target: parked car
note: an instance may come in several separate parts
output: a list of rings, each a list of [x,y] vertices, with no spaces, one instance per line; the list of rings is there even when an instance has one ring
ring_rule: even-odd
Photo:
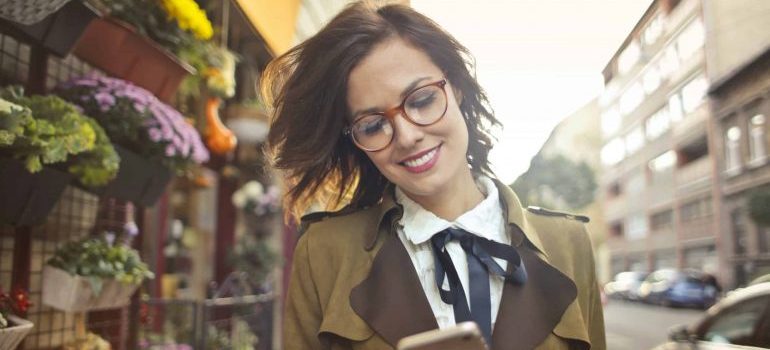
[[[639,300],[639,289],[647,274],[643,272],[635,271],[627,271],[616,274],[612,281],[605,284],[604,291],[606,295],[610,298],[629,300]]]
[[[667,306],[699,307],[704,309],[709,307],[715,303],[719,295],[720,288],[713,276],[694,270],[689,270],[662,269],[652,272],[642,283],[640,287],[640,298],[644,301],[650,303]]]
[[[695,324],[690,326],[675,326],[669,333],[669,342],[658,346],[653,350],[718,349],[751,349],[770,348],[770,281],[749,286],[731,293],[708,310],[705,317]]]

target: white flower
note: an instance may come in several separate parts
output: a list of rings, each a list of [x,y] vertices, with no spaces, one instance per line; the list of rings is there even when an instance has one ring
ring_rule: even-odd
[[[250,181],[244,185],[242,189],[247,197],[248,199],[256,200],[264,194],[264,189],[262,184],[257,181]]]
[[[237,190],[232,196],[232,202],[237,208],[241,209],[245,207],[247,200],[246,194],[241,190]]]

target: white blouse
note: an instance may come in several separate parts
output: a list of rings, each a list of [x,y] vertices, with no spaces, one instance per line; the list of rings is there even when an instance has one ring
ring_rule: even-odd
[[[453,223],[438,217],[409,198],[398,188],[396,188],[396,201],[403,206],[404,214],[398,224],[398,234],[410,257],[440,328],[445,328],[455,324],[453,308],[442,301],[435,280],[435,268],[430,239],[433,235],[449,227],[459,228],[477,235],[505,244],[510,244],[510,238],[507,234],[504,216],[497,189],[493,181],[489,177],[481,176],[475,182],[486,198],[472,209],[458,217]],[[457,241],[451,241],[445,246],[454,264],[461,281],[466,297],[469,298],[468,284],[469,280],[466,254]],[[504,284],[504,278],[490,274],[491,317],[493,329],[496,320]],[[507,269],[507,262],[501,259],[494,258],[503,269]],[[448,290],[448,280],[444,278],[444,289]]]

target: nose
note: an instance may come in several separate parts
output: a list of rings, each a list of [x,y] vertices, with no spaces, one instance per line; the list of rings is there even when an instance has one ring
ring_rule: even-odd
[[[391,121],[395,130],[394,143],[399,147],[407,149],[411,148],[422,140],[425,135],[423,128],[408,121],[402,112],[392,118]]]

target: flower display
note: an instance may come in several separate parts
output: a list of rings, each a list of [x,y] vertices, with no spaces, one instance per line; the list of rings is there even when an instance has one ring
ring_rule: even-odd
[[[25,163],[27,170],[33,173],[40,171],[44,165],[68,162],[67,171],[76,176],[81,184],[91,187],[105,185],[117,175],[120,159],[102,127],[93,119],[83,115],[78,107],[56,96],[24,96],[23,89],[15,86],[0,89],[0,151],[5,150]]]
[[[145,279],[153,279],[154,275],[146,264],[142,261],[138,252],[129,246],[129,240],[124,238],[116,239],[117,234],[113,232],[105,232],[103,237],[88,237],[79,241],[69,242],[56,251],[53,257],[48,260],[47,264],[75,276],[87,277],[92,289],[97,295],[101,292],[104,280],[112,278],[124,284],[133,285],[141,283]]]
[[[194,0],[161,0],[161,5],[170,18],[176,21],[177,25],[183,30],[191,32],[198,40],[207,40],[211,38],[213,34],[213,30],[212,25],[205,12],[198,5]]]
[[[29,298],[28,293],[20,288],[15,288],[12,292],[8,293],[3,292],[2,288],[0,288],[0,329],[11,326],[7,318],[9,314],[21,314],[25,313],[31,305]]]
[[[270,185],[266,192],[263,185],[257,181],[249,181],[233,194],[232,199],[234,206],[251,214],[259,216],[277,212],[280,208],[280,199],[281,195],[280,190],[276,185]]]
[[[149,158],[158,158],[173,167],[182,170],[190,163],[200,164],[209,160],[209,154],[195,128],[187,122],[180,112],[159,100],[150,92],[121,79],[96,76],[77,77],[56,88],[58,94],[80,107],[84,113],[96,119],[103,127],[113,141]]]

